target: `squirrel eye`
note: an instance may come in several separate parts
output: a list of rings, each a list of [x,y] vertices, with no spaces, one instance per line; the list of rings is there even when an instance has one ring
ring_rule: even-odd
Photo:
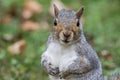
[[[57,21],[55,19],[54,24],[54,26],[57,26]]]
[[[80,24],[78,20],[76,25],[79,27]]]

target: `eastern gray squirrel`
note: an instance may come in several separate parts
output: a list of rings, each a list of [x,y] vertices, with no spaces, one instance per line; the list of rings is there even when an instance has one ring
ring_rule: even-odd
[[[47,47],[45,51],[42,55],[41,60],[42,65],[48,74],[49,74],[50,80],[120,80],[120,76],[118,75],[115,77],[104,78],[102,74],[102,70],[101,63],[96,53],[91,46],[87,42],[83,32],[82,25],[80,19],[83,13],[84,9],[85,8],[79,8],[81,9],[77,11],[79,12],[76,12],[72,10],[64,10],[66,9],[59,10],[54,3],[54,8],[55,18],[54,23],[53,30],[48,38]]]

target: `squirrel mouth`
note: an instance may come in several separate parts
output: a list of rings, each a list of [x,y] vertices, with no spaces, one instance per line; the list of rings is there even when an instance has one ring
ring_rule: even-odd
[[[66,38],[66,40],[61,40],[65,43],[69,43],[70,41],[69,42]]]

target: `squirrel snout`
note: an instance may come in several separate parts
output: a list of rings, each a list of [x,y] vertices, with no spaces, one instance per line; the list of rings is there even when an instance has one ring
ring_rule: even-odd
[[[69,36],[70,38],[70,34],[68,33],[63,32],[64,37],[68,38]]]

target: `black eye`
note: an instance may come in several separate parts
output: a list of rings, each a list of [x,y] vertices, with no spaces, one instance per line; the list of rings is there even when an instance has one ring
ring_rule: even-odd
[[[76,25],[79,27],[80,24],[78,20]]]
[[[57,21],[55,19],[54,24],[54,26],[57,26]]]

